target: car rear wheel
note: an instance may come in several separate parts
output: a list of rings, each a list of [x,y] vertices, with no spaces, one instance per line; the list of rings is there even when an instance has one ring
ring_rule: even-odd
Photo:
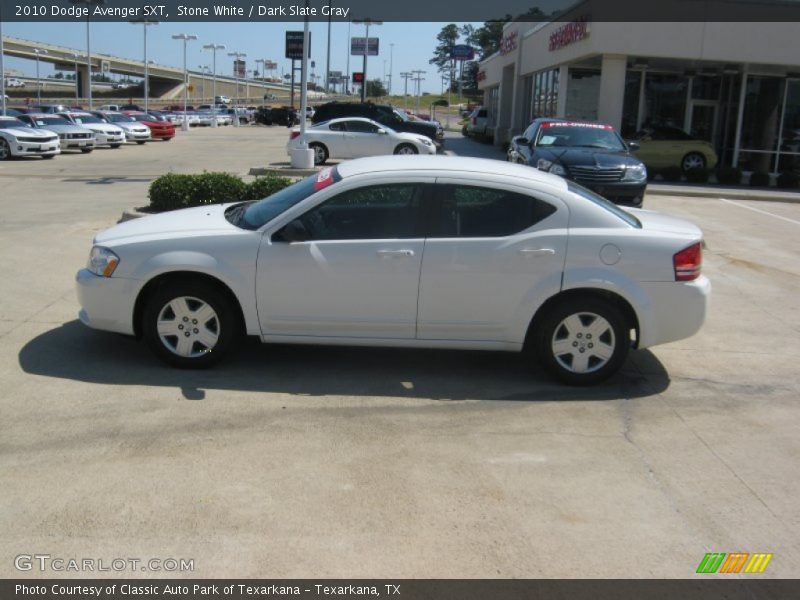
[[[417,148],[410,144],[401,144],[395,149],[394,154],[399,155],[413,155],[418,154]]]
[[[324,145],[317,143],[310,143],[309,147],[314,153],[314,165],[320,165],[324,164],[327,160],[329,156],[328,150]]]
[[[694,169],[704,169],[706,166],[706,159],[701,153],[693,152],[688,154],[682,159],[681,166],[683,171],[688,171]]]
[[[0,160],[5,160],[10,159],[12,155],[11,150],[8,143],[5,139],[0,139]]]
[[[591,385],[607,379],[621,367],[627,355],[630,345],[629,329],[624,316],[616,306],[602,299],[589,297],[571,299],[553,306],[537,324],[535,335],[535,349],[544,368],[556,378],[570,385]]]
[[[204,282],[182,282],[164,285],[152,296],[146,306],[143,317],[144,338],[157,356],[166,363],[179,368],[209,368],[220,361],[240,334],[240,327],[235,309],[230,300],[217,288]]]

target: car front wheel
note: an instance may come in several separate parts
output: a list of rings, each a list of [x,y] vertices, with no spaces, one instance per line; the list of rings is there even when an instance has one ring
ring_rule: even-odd
[[[630,336],[625,317],[615,305],[600,298],[574,298],[553,306],[538,323],[535,333],[535,348],[542,365],[551,375],[570,385],[589,385],[601,382],[616,372],[624,362],[630,347]]]
[[[706,160],[704,156],[700,153],[696,152],[688,153],[682,160],[681,165],[683,171],[688,171],[694,169],[704,169],[706,166]]]
[[[399,155],[413,155],[418,154],[417,148],[412,145],[408,144],[400,144],[395,150],[394,154]]]
[[[8,143],[5,139],[0,139],[0,160],[5,160],[10,159],[12,155],[10,147]]]
[[[183,368],[208,368],[219,362],[239,335],[240,327],[235,309],[230,300],[217,288],[204,282],[181,282],[163,286],[154,293],[147,303],[143,317],[143,331],[146,342],[160,359],[173,366]]]

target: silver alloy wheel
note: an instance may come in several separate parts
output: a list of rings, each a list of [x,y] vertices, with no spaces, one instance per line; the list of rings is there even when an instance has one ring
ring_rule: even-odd
[[[11,156],[10,148],[6,140],[2,139],[0,142],[0,160],[5,160]]]
[[[579,312],[566,317],[555,329],[551,343],[552,352],[555,359],[561,367],[573,373],[584,374],[595,372],[607,364],[613,355],[616,347],[616,340],[613,328],[605,318],[595,313],[589,312]]]
[[[705,159],[701,154],[697,153],[691,153],[683,159],[682,167],[685,172],[692,169],[701,169],[705,167]]]
[[[163,346],[176,355],[187,358],[196,358],[208,353],[216,346],[220,333],[220,320],[212,307],[202,300],[188,296],[181,296],[170,301],[160,310],[157,322],[157,331]]]
[[[413,147],[408,145],[404,145],[397,149],[397,154],[402,155],[410,155],[417,154],[417,153]]]
[[[326,161],[327,158],[325,150],[322,146],[318,145],[313,145],[315,164],[321,164]]]

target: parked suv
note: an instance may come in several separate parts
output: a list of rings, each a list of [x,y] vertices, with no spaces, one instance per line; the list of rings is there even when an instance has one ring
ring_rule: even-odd
[[[630,152],[640,147],[634,142],[626,143],[610,124],[587,121],[573,121],[562,119],[540,118],[533,121],[521,136],[516,136],[511,140],[508,152],[508,161],[528,165],[574,181],[614,202],[638,207],[642,205],[647,182],[646,166]]]
[[[469,136],[486,136],[488,123],[488,109],[480,107],[477,107],[469,116],[469,120],[466,125],[465,133]]]
[[[423,121],[412,121],[389,105],[382,105],[370,103],[352,103],[330,102],[317,107],[311,122],[315,124],[337,118],[356,117],[367,118],[387,126],[398,132],[412,133],[425,136],[431,139],[440,152],[444,144],[444,132],[441,125]]]

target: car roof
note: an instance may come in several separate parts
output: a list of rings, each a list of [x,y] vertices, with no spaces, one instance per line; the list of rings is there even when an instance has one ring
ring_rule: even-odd
[[[340,175],[344,178],[375,172],[428,171],[448,172],[453,174],[460,173],[484,173],[488,175],[511,177],[518,180],[541,183],[564,190],[568,189],[564,178],[523,165],[492,159],[445,156],[401,156],[387,155],[357,159],[341,163],[336,167]]]
[[[63,118],[59,114],[55,113],[39,113],[34,112],[30,113],[27,113],[25,116],[33,118]]]

